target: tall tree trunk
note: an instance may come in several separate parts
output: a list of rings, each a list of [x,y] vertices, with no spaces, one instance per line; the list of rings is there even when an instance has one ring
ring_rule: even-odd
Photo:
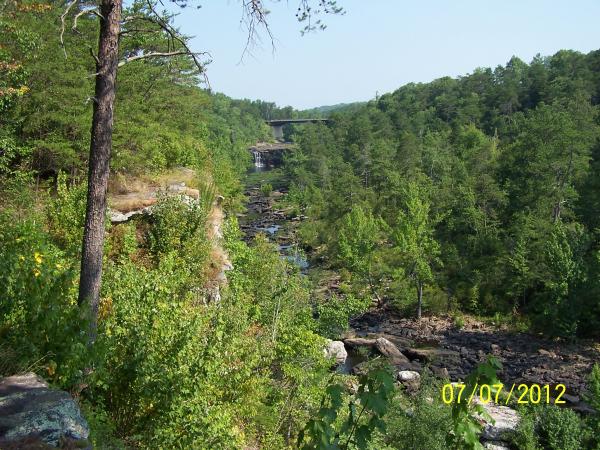
[[[417,284],[418,305],[417,308],[417,319],[421,320],[422,312],[422,301],[423,287],[423,283],[419,281]]]
[[[101,284],[107,185],[109,176],[109,164],[112,144],[113,110],[118,62],[118,45],[122,7],[122,0],[101,0],[101,12],[98,56],[96,68],[96,78],[89,163],[86,217],[83,239],[80,281],[78,301],[80,305],[88,302],[91,311],[90,340],[94,341],[96,334],[98,308]]]

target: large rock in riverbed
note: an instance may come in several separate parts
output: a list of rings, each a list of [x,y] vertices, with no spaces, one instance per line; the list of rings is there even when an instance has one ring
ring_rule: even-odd
[[[386,357],[391,364],[402,370],[407,370],[420,371],[421,367],[416,363],[410,361],[409,358],[400,351],[397,346],[384,337],[380,337],[373,339],[357,337],[344,339],[344,343],[352,347],[359,347],[363,346],[373,348],[382,355]]]
[[[481,439],[485,441],[504,442],[509,442],[516,432],[520,419],[520,418],[516,410],[490,402],[485,404],[476,399],[475,402],[481,404],[485,410],[491,417],[494,423],[486,421],[482,432]]]
[[[34,447],[34,443],[40,441],[54,447],[75,441],[75,445],[80,448],[89,447],[86,440],[89,434],[88,424],[82,415],[78,406],[69,394],[63,391],[50,389],[45,381],[33,373],[8,377],[0,380],[0,448],[44,448]]]
[[[324,350],[324,354],[326,358],[334,358],[337,365],[344,364],[348,355],[343,342],[339,341],[328,341]]]

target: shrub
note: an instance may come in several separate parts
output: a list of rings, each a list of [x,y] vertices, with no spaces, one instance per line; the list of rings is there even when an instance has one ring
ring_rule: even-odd
[[[529,409],[523,408],[519,411],[520,419],[513,441],[516,447],[520,450],[537,450],[541,449],[538,438],[536,427],[536,420],[535,413]]]
[[[588,379],[588,393],[585,397],[585,399],[596,411],[596,413],[589,416],[586,422],[590,442],[588,446],[592,448],[600,449],[600,366],[596,363],[593,367]]]
[[[42,367],[46,369],[44,375],[66,387],[80,377],[88,353],[86,343],[85,323],[76,301],[77,291],[77,268],[73,266],[74,261],[67,259],[64,253],[50,242],[38,223],[30,220],[15,223],[12,217],[0,212],[0,338],[10,353],[14,355],[12,367]]]
[[[386,421],[386,433],[379,436],[375,448],[390,448],[424,450],[443,450],[447,449],[446,437],[452,430],[451,409],[440,401],[440,394],[441,384],[434,379],[425,375],[421,381],[421,387],[417,395],[413,397],[401,393],[395,397],[390,407],[390,411]]]
[[[580,418],[574,411],[553,406],[546,406],[541,409],[538,418],[538,433],[542,444],[544,448],[555,450],[577,450],[581,448],[582,426]]]
[[[349,319],[367,310],[371,303],[371,299],[367,297],[359,298],[349,294],[342,297],[334,296],[317,306],[318,316],[318,334],[331,338],[336,338],[349,328]]]
[[[261,185],[260,189],[263,196],[268,197],[270,196],[273,190],[273,187],[271,183],[265,183]]]
[[[161,197],[152,210],[151,223],[148,239],[150,250],[158,259],[163,255],[173,251],[185,253],[186,246],[195,239],[202,238],[208,211],[195,202],[185,202],[182,197],[165,195]]]
[[[81,249],[85,219],[86,197],[87,187],[85,183],[78,185],[67,186],[67,177],[64,172],[60,172],[57,178],[57,185],[56,196],[47,204],[46,211],[49,234],[57,245],[64,250],[70,255],[79,255]]]

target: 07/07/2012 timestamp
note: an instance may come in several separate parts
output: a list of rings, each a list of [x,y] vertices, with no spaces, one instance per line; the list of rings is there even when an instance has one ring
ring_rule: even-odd
[[[515,398],[518,404],[537,404],[541,403],[554,404],[563,404],[566,402],[560,398],[565,394],[566,388],[564,384],[551,385],[527,384],[519,384],[505,385],[501,383],[493,384],[476,384],[472,387],[468,387],[463,383],[449,383],[443,385],[441,392],[442,400],[445,404],[479,402],[484,404],[491,402],[508,404],[511,398]]]

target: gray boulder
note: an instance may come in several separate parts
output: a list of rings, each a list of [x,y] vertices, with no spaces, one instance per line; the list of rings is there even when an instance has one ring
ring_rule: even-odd
[[[484,404],[477,400],[476,403],[481,404],[487,413],[491,416],[495,423],[493,423],[486,421],[481,437],[484,441],[510,441],[512,436],[515,434],[520,420],[518,413],[514,409],[496,404],[491,402]]]
[[[324,350],[324,354],[326,358],[334,358],[337,365],[344,364],[348,355],[343,342],[339,341],[328,341]]]
[[[404,382],[413,381],[419,381],[421,377],[419,373],[415,371],[405,370],[400,370],[402,371],[398,371],[397,376],[398,381]]]
[[[30,441],[35,438],[55,447],[67,441],[82,441],[84,447],[89,434],[89,427],[78,406],[69,394],[63,391],[50,389],[45,381],[33,373],[8,377],[0,380],[0,447],[7,443]]]
[[[507,443],[499,442],[488,441],[483,443],[483,447],[487,450],[510,450],[510,447],[505,444]]]

